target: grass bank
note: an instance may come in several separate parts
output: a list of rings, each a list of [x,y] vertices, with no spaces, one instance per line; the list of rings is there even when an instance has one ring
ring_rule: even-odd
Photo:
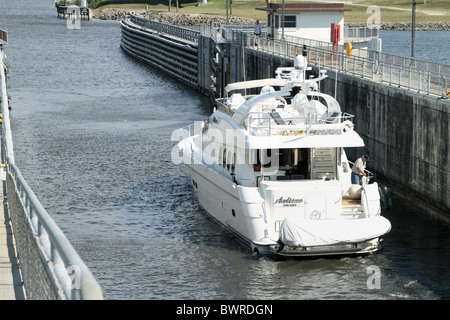
[[[353,10],[345,13],[345,22],[352,23],[365,23],[372,14],[372,12],[367,13],[368,7],[372,5],[378,6],[380,10],[380,18],[382,23],[403,22],[411,22],[412,18],[412,10],[411,0],[355,0],[351,1],[343,0],[345,7]],[[442,21],[450,21],[450,0],[417,0],[416,11],[416,23],[426,23]],[[149,10],[158,11],[168,11],[168,0],[148,0],[144,1],[136,0],[92,0],[89,2],[98,6],[96,10],[100,10],[106,8],[116,8],[130,10],[145,10],[147,5]],[[196,0],[179,0],[178,13],[197,14],[226,15],[226,0],[207,0],[207,4],[198,6]],[[267,17],[265,12],[254,9],[260,7],[266,7],[266,0],[233,0],[231,9],[229,7],[229,15],[244,17],[266,21]],[[313,0],[303,1],[286,0],[286,2],[325,2],[330,0],[315,1]],[[172,0],[171,12],[177,12],[176,6],[176,0]],[[282,0],[274,0],[280,3]]]

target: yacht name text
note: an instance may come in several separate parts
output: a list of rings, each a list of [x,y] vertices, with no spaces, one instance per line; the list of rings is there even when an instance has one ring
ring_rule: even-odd
[[[294,198],[290,197],[285,198],[281,197],[280,197],[274,201],[274,205],[283,206],[296,206],[303,203],[303,199]]]

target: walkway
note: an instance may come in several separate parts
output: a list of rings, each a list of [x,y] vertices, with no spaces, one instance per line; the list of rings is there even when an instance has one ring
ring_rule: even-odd
[[[243,36],[241,31],[241,34],[233,34],[235,41],[240,42],[239,37],[245,39],[249,48],[271,54],[293,59],[303,49],[303,45],[307,45],[308,49],[308,63],[316,66],[320,69],[326,69],[349,74],[372,81],[379,82],[420,93],[442,97],[450,96],[450,66],[429,62],[425,62],[426,66],[421,66],[422,60],[414,60],[418,66],[412,66],[409,62],[409,58],[398,57],[403,62],[400,64],[395,64],[388,61],[389,55],[380,52],[378,60],[375,56],[370,57],[369,51],[360,49],[355,50],[357,54],[349,55],[345,52],[345,46],[337,46],[337,51],[333,50],[332,43],[295,37],[290,37],[289,41],[284,41],[266,38],[257,39],[254,35],[250,34]]]
[[[22,283],[16,251],[13,233],[8,208],[6,192],[6,177],[3,166],[0,169],[0,300],[25,300],[24,288]]]

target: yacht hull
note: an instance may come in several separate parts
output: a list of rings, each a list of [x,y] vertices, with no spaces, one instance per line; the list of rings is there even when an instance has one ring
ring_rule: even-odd
[[[243,209],[237,185],[231,180],[220,175],[210,168],[205,169],[205,166],[195,164],[186,166],[191,182],[199,203],[205,213],[246,246],[257,252],[266,254],[270,253],[270,245],[275,245],[277,241],[271,241],[264,237],[266,226],[263,217],[253,217],[247,212],[243,211]],[[256,239],[263,239],[259,241]]]
[[[230,179],[224,177],[209,167],[198,164],[186,166],[196,196],[203,211],[214,221],[220,225],[243,245],[256,253],[292,257],[337,256],[370,254],[381,250],[381,236],[369,239],[361,239],[356,242],[346,243],[335,243],[327,245],[285,245],[280,242],[278,233],[270,235],[270,226],[265,215],[252,213],[245,204],[249,199],[243,199],[242,191],[239,193],[239,187]]]

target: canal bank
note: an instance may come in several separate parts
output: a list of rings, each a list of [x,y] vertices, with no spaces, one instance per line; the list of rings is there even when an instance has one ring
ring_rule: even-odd
[[[362,136],[366,144],[365,148],[348,156],[354,160],[364,153],[369,153],[372,159],[368,167],[390,186],[396,195],[444,222],[450,223],[450,192],[448,188],[450,176],[450,152],[448,146],[449,137],[450,101],[444,98],[446,78],[440,75],[423,72],[419,67],[407,68],[380,63],[380,59],[375,57],[349,57],[342,53],[315,47],[308,47],[308,58],[316,73],[321,69],[328,69],[328,78],[320,90],[336,97],[344,111],[356,115],[355,121],[356,129]],[[239,81],[272,77],[277,67],[293,65],[293,58],[304,46],[290,43],[251,38],[250,34],[231,28],[218,29],[204,24],[193,42],[197,42],[196,79],[192,77],[191,86],[213,98],[224,96],[223,88],[226,84]],[[153,41],[165,41],[165,31],[157,30],[152,32],[146,24],[147,19],[131,15],[130,19],[122,19],[122,40],[121,45],[125,52],[140,55],[152,56],[158,54],[152,46],[145,45],[150,33]],[[167,65],[173,64],[173,58],[166,56],[162,61],[149,63],[154,67],[164,71]],[[185,73],[181,67],[178,73],[170,73],[177,79],[183,80]],[[130,36],[130,30],[140,29],[140,38]],[[191,41],[184,41],[185,46],[192,47]],[[394,79],[392,73],[404,75]],[[158,22],[151,27],[158,30]]]

